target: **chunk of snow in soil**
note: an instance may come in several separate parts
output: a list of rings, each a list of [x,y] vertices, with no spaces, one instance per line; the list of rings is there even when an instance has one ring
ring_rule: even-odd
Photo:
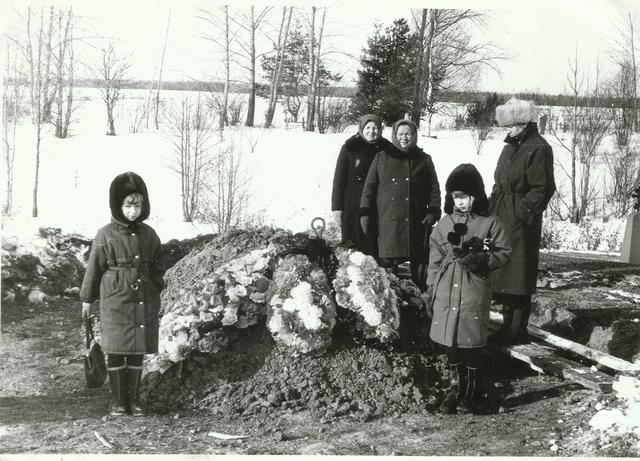
[[[621,407],[609,409],[603,407],[590,419],[590,424],[593,429],[601,430],[612,435],[617,434],[632,434],[638,437],[638,448],[640,448],[640,380],[632,377],[624,376],[619,376],[612,386]]]

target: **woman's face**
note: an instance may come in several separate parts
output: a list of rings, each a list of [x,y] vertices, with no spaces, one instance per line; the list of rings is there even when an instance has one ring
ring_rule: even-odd
[[[519,124],[517,124],[510,127],[509,128],[509,136],[514,137],[518,135],[524,131],[525,125]]]
[[[404,124],[399,127],[397,131],[396,136],[401,147],[405,148],[409,145],[413,135],[412,128],[408,125]]]
[[[380,135],[380,130],[374,122],[370,121],[365,124],[362,131],[364,138],[367,142],[372,142],[378,139]]]

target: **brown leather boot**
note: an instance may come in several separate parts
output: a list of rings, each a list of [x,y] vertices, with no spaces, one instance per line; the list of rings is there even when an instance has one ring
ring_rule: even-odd
[[[126,414],[128,410],[127,405],[127,396],[126,369],[125,365],[120,367],[108,368],[108,372],[111,390],[111,398],[109,408],[109,414],[115,416],[120,416]]]

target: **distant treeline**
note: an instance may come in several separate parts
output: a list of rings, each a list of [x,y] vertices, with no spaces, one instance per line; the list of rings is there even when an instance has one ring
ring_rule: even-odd
[[[489,95],[496,93],[499,99],[506,101],[512,97],[527,100],[532,100],[539,106],[553,106],[566,107],[574,104],[573,97],[569,95],[527,92],[517,93],[503,93],[484,91],[454,91],[439,93],[439,101],[465,104],[469,104],[475,101],[483,101]],[[197,80],[190,80],[186,81],[162,81],[161,90],[196,91],[209,91],[222,92],[224,88],[223,82],[213,82]],[[156,82],[145,80],[128,80],[123,87],[127,89],[155,89]],[[337,86],[331,88],[331,95],[337,97],[352,98],[356,92],[356,87]],[[93,79],[74,79],[74,86],[79,87],[96,88],[100,87],[100,81]],[[594,100],[601,107],[622,107],[613,97],[600,97]],[[230,93],[249,93],[249,85],[241,82],[231,82],[230,87]],[[580,97],[577,105],[582,106],[595,103],[592,97]],[[258,94],[268,94],[268,85],[258,84]],[[300,94],[306,94],[306,89],[301,85]],[[19,83],[26,85],[26,80]]]

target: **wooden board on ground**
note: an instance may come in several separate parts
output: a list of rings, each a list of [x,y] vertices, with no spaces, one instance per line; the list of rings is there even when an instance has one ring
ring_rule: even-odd
[[[512,357],[526,363],[535,371],[559,377],[566,380],[577,383],[586,388],[609,394],[612,390],[612,384],[613,378],[606,374],[577,363],[556,354],[555,350],[551,347],[532,342],[532,343],[507,346],[500,346],[489,343],[491,349]]]
[[[598,367],[606,371],[611,370],[616,373],[620,373],[636,377],[640,375],[640,365],[632,363],[622,359],[583,345],[553,334],[539,328],[534,325],[528,324],[527,331],[530,336],[556,348],[592,362]],[[490,312],[490,319],[493,324],[502,324],[503,319],[501,314],[494,312]]]

